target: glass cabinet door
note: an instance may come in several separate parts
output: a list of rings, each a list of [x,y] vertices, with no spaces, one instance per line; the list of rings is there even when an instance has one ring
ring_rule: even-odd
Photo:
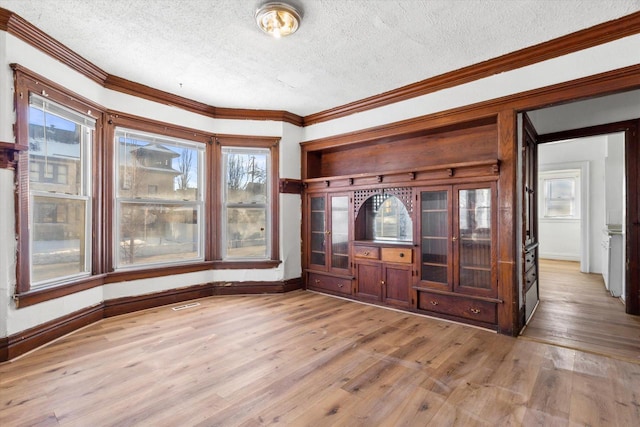
[[[309,261],[310,265],[325,267],[326,265],[326,218],[325,197],[323,194],[322,196],[310,197],[309,207],[310,215],[310,246]]]
[[[491,188],[458,188],[457,193],[457,240],[456,253],[458,261],[456,282],[457,286],[471,293],[483,294],[493,289],[492,270],[492,237],[493,233],[492,216],[492,193]]]
[[[345,270],[349,269],[349,238],[348,234],[349,226],[349,200],[348,196],[331,196],[331,233],[329,234],[331,241],[331,260],[330,269],[341,269]]]
[[[451,258],[450,247],[450,234],[451,230],[450,215],[450,191],[445,189],[436,191],[421,191],[421,280],[433,287],[450,290],[452,281],[450,265]]]

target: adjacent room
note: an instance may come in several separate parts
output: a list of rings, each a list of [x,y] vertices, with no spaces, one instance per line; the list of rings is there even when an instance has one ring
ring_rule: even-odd
[[[288,0],[283,2],[222,0],[0,0],[0,173],[0,426],[212,426],[637,425],[640,413],[640,0],[581,1],[497,0]]]

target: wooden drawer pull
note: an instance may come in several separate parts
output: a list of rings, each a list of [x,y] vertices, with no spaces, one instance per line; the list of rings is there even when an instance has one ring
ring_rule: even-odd
[[[319,278],[318,280],[317,278],[315,281],[316,284],[319,284],[320,282]]]
[[[475,308],[471,308],[470,311],[475,314],[479,314],[480,313],[480,309]]]
[[[430,301],[431,305],[436,306],[438,305],[438,302],[436,301],[432,301],[434,300]]]
[[[338,283],[337,285],[340,289],[341,288],[344,286],[342,283]]]
[[[400,254],[399,252],[399,257],[402,258],[406,255],[405,254],[401,252]]]
[[[370,255],[370,252],[368,251],[366,251],[362,253],[364,254],[362,255],[366,256]]]

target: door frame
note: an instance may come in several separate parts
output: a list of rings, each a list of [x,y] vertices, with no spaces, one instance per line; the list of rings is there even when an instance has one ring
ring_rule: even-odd
[[[537,135],[538,144],[564,140],[604,135],[615,133],[624,132],[625,146],[625,174],[626,206],[625,210],[626,220],[625,239],[626,255],[625,288],[625,311],[629,314],[640,315],[640,265],[640,173],[637,166],[640,161],[640,119],[635,119],[569,130]]]

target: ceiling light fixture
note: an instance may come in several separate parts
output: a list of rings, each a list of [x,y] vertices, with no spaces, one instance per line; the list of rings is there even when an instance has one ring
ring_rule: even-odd
[[[293,34],[299,27],[301,20],[301,13],[295,8],[288,4],[280,2],[268,2],[256,10],[255,17],[258,27],[264,32],[274,37],[278,38]]]

